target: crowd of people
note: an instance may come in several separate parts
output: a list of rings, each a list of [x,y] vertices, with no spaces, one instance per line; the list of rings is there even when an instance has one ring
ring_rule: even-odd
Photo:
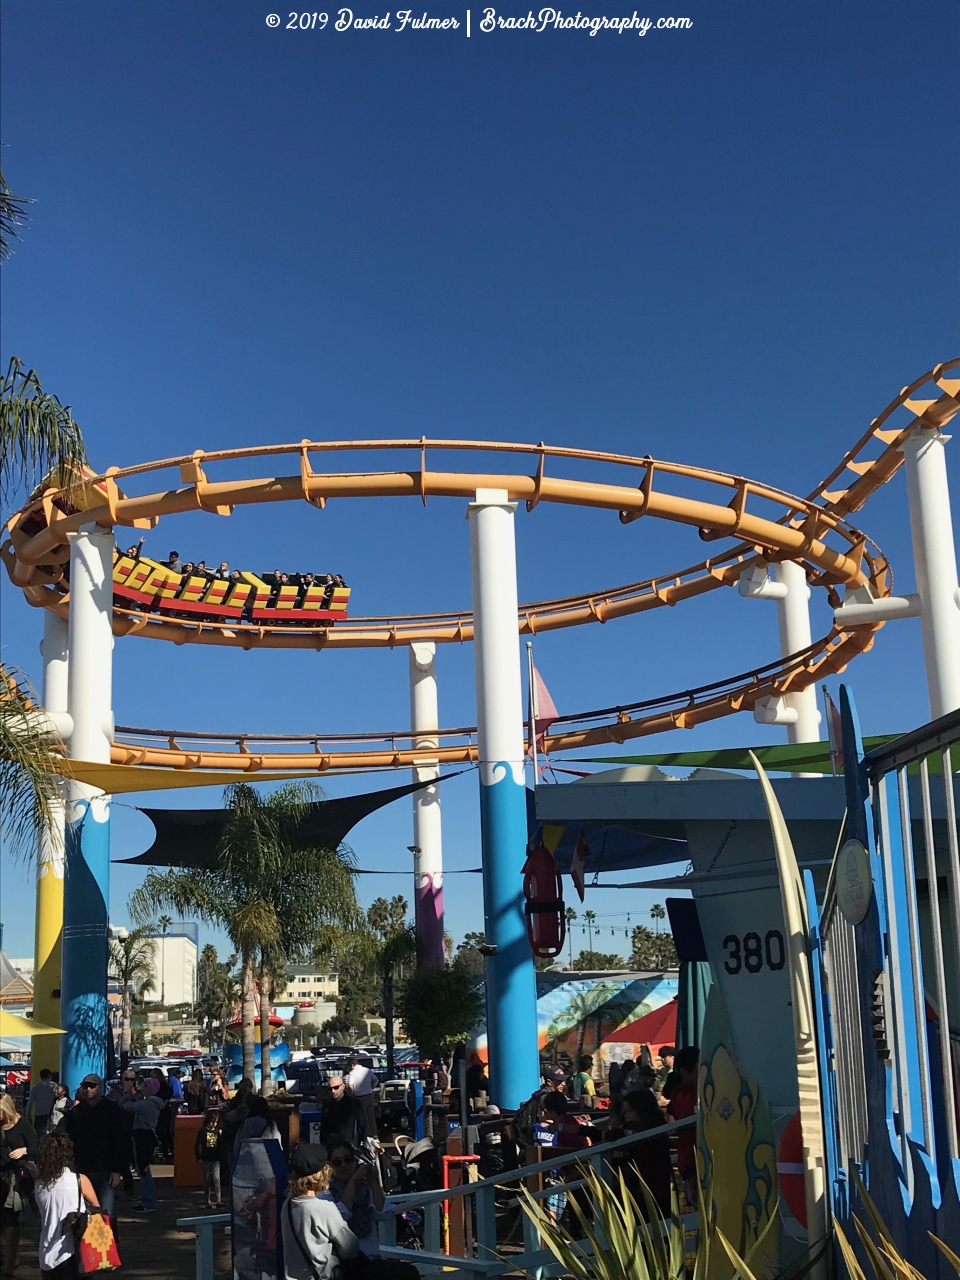
[[[274,608],[282,587],[296,587],[298,591],[297,607],[301,607],[308,590],[315,587],[323,589],[322,609],[328,608],[336,589],[347,586],[341,574],[302,572],[285,572],[276,567],[273,572],[260,575],[262,580],[271,588],[270,596],[265,607]],[[192,561],[182,559],[178,550],[171,550],[167,558],[159,563],[183,578],[175,598],[179,598],[188,587],[191,578],[205,578],[211,583],[217,580],[235,584],[243,580],[241,570],[231,569],[228,561],[223,560],[217,565],[207,564],[205,560]],[[124,555],[138,561],[143,551],[144,538],[139,543],[132,545],[125,550]]]
[[[116,1230],[115,1205],[121,1185],[132,1199],[134,1168],[140,1184],[134,1211],[149,1215],[158,1208],[151,1164],[172,1160],[174,1124],[177,1113],[202,1116],[193,1151],[202,1172],[205,1207],[221,1209],[243,1145],[248,1139],[281,1138],[271,1107],[249,1079],[242,1079],[232,1094],[221,1068],[194,1069],[188,1081],[177,1066],[140,1073],[127,1067],[111,1089],[93,1072],[82,1079],[73,1098],[46,1068],[31,1089],[21,1115],[11,1093],[0,1096],[2,1131],[2,1276],[14,1276],[18,1261],[21,1213],[29,1202],[40,1222],[39,1261],[43,1277],[78,1277],[78,1240],[70,1225],[92,1211],[103,1212]],[[335,1269],[344,1280],[418,1280],[415,1268],[381,1259],[377,1224],[393,1212],[371,1159],[377,1133],[372,1072],[357,1059],[348,1076],[333,1076],[327,1083],[320,1144],[302,1145],[291,1154],[290,1183],[282,1227],[287,1248],[287,1280],[318,1276],[331,1280]]]
[[[193,1143],[207,1209],[221,1209],[245,1140],[281,1137],[271,1107],[247,1078],[232,1093],[220,1068],[214,1065],[184,1078],[180,1069],[125,1070],[111,1089],[93,1072],[81,1081],[73,1098],[51,1071],[41,1071],[20,1114],[10,1093],[0,1097],[3,1276],[15,1274],[21,1213],[28,1200],[40,1219],[39,1263],[43,1276],[77,1276],[76,1241],[67,1220],[92,1210],[102,1211],[112,1221],[119,1187],[132,1199],[135,1169],[140,1185],[135,1211],[151,1215],[157,1208],[152,1162],[172,1160],[175,1116],[181,1112],[203,1118]],[[299,1145],[290,1155],[290,1185],[280,1218],[287,1280],[416,1280],[414,1268],[380,1256],[377,1224],[395,1211],[376,1170],[377,1126],[374,1074],[356,1057],[347,1075],[332,1075],[321,1089],[319,1142]],[[541,1148],[563,1156],[629,1135],[661,1130],[671,1122],[694,1116],[697,1103],[698,1049],[663,1046],[655,1063],[647,1050],[634,1062],[612,1065],[608,1097],[599,1098],[590,1055],[581,1056],[575,1071],[552,1065],[544,1070],[541,1086],[515,1114],[504,1115],[487,1101],[488,1083],[483,1062],[473,1054],[464,1080],[472,1110],[479,1110],[479,1174],[490,1178],[544,1157]],[[690,1204],[697,1202],[695,1128],[688,1126],[610,1151],[610,1164],[620,1171],[642,1214],[651,1215],[647,1194],[666,1217],[681,1185]],[[566,1186],[578,1167],[576,1163],[549,1171],[545,1209],[558,1222],[575,1192]],[[428,1093],[456,1110],[460,1103],[439,1060],[427,1072]]]

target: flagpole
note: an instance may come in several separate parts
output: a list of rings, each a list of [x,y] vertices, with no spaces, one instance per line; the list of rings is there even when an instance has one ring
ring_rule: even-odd
[[[528,664],[528,709],[530,754],[533,764],[534,777],[533,781],[535,789],[538,781],[538,760],[536,736],[536,725],[539,708],[538,703],[532,651],[532,642],[526,641]]]

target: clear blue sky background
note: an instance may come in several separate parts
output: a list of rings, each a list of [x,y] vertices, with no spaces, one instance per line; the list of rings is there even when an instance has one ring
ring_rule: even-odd
[[[3,11],[3,165],[12,189],[36,197],[26,238],[3,272],[3,360],[18,353],[75,412],[99,468],[202,449],[290,440],[431,434],[586,445],[702,463],[807,493],[905,383],[957,350],[956,3],[688,3],[693,29],[646,35],[512,32],[474,33],[286,31],[265,26],[269,4],[6,0]],[[406,653],[245,653],[131,640],[116,644],[115,706],[119,723],[229,731],[352,731],[408,725]],[[467,529],[460,502],[398,502],[242,509],[229,521],[202,514],[165,521],[147,547],[250,566],[342,570],[359,614],[466,606],[470,598]],[[562,713],[670,692],[771,660],[778,650],[774,610],[724,591],[682,608],[539,639],[536,660]],[[630,580],[695,562],[704,552],[693,530],[544,506],[517,519],[521,598],[534,599]],[[872,653],[849,669],[866,732],[905,730],[928,718],[918,623],[885,628]],[[914,589],[902,475],[866,509],[859,521],[892,558],[899,590]],[[409,871],[410,808],[403,802],[358,826],[352,842],[362,866]],[[449,869],[478,865],[477,780],[472,772],[444,788],[445,850]],[[3,657],[39,677],[40,620],[3,578]],[[473,724],[472,651],[448,647],[439,654],[442,721]],[[674,750],[779,740],[746,716],[643,742],[641,748]],[[33,953],[32,892],[25,872],[3,863],[6,951]],[[482,921],[477,877],[447,879],[448,925],[458,938]],[[114,857],[146,848],[151,827],[135,810],[116,807]],[[645,911],[655,895],[593,894],[599,912]],[[110,910],[120,922],[136,875],[117,867]],[[412,888],[401,876],[361,880],[363,898]],[[215,792],[143,798],[144,803],[214,804]],[[588,13],[631,13],[621,0],[589,0]],[[815,635],[828,628],[826,602],[815,599]],[[381,781],[331,780],[333,795]],[[960,444],[948,449],[958,507]]]

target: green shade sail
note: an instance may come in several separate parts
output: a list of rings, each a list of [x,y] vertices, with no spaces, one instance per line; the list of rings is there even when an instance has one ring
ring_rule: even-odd
[[[642,765],[739,769],[752,771],[751,750],[766,769],[782,772],[832,773],[829,742],[822,742],[775,745],[642,755],[569,758],[566,763],[592,763],[608,765]],[[864,746],[867,752],[892,741],[901,735],[889,734],[863,738]],[[930,762],[932,770],[939,761],[934,757]]]

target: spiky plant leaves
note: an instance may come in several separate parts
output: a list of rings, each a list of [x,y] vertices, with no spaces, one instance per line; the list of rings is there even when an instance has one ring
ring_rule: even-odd
[[[25,371],[18,357],[12,356],[0,388],[0,499],[6,500],[21,488],[30,489],[44,476],[53,473],[64,484],[88,461],[82,435],[69,407],[62,405],[56,396],[44,391],[36,371],[32,369]]]
[[[519,1189],[521,1206],[539,1233],[545,1245],[573,1280],[681,1280],[684,1274],[683,1227],[676,1214],[668,1222],[663,1218],[648,1188],[643,1189],[648,1218],[644,1215],[619,1171],[617,1187],[612,1187],[592,1169],[585,1169],[583,1176],[590,1209],[585,1209],[580,1196],[573,1196],[570,1203],[583,1238],[583,1244],[571,1240],[524,1188]]]
[[[935,1244],[945,1256],[960,1277],[960,1257],[942,1241],[931,1233],[928,1233]]]
[[[852,1280],[866,1280],[866,1277],[852,1248],[839,1222],[834,1221],[834,1228],[848,1272]]]
[[[11,240],[20,238],[20,231],[28,221],[25,205],[34,202],[33,198],[15,195],[8,186],[0,170],[0,261],[6,261],[12,252],[10,245]]]
[[[741,1258],[720,1229],[716,1227],[715,1232],[717,1238],[732,1264],[737,1275],[743,1280],[758,1280],[745,1260]]]
[[[49,722],[43,718],[36,694],[24,676],[14,668],[0,666],[0,834],[3,844],[11,851],[32,857],[43,829],[52,819],[61,802],[58,776],[50,771],[50,747],[64,751],[63,744],[50,730]]]
[[[877,1235],[885,1245],[896,1253],[896,1245],[874,1202],[856,1169],[852,1168],[851,1173],[854,1186],[860,1198],[872,1226]]]

